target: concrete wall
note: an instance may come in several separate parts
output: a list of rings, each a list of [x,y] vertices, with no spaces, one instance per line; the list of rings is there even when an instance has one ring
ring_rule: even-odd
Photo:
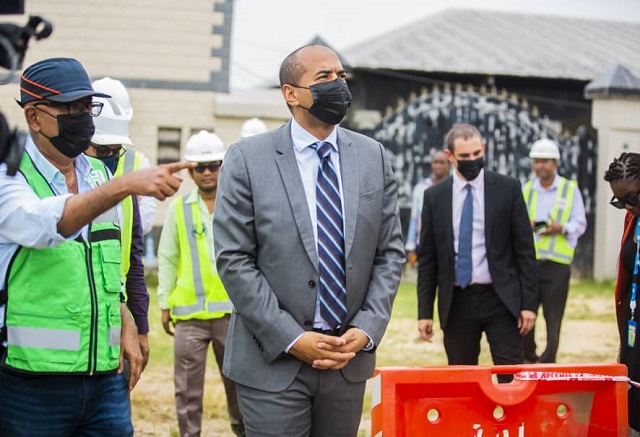
[[[610,163],[624,151],[640,153],[640,98],[617,98],[607,97],[593,99],[593,124],[598,130],[598,154],[596,174],[596,210],[594,264],[593,270],[594,278],[598,280],[616,277],[617,263],[623,228],[623,222],[625,211],[613,208],[608,203],[612,195],[609,184],[603,180],[603,176]]]

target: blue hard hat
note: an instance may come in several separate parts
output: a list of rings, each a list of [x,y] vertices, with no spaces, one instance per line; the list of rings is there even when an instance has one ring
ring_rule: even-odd
[[[23,106],[30,101],[39,100],[45,100],[62,103],[68,103],[92,96],[109,98],[109,95],[94,91],[88,74],[80,62],[71,58],[52,58],[40,61],[26,68],[21,77],[20,85],[21,99],[19,103]]]

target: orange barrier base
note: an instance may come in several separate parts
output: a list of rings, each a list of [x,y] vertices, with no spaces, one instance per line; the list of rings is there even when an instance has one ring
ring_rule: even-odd
[[[372,408],[372,437],[431,436],[516,437],[553,436],[587,436],[591,437],[626,436],[628,431],[627,382],[573,380],[569,381],[532,381],[516,380],[507,384],[493,383],[492,376],[496,374],[513,374],[524,371],[558,372],[576,374],[591,374],[618,377],[627,375],[626,366],[619,364],[601,364],[545,365],[532,365],[480,367],[476,366],[415,367],[394,367],[378,368],[373,379]]]

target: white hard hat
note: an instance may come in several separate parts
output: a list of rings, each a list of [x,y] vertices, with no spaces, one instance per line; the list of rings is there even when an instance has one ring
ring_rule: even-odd
[[[120,107],[125,115],[126,115],[130,121],[133,115],[133,110],[127,90],[121,81],[107,77],[92,82],[92,86],[95,91],[101,92],[111,96]]]
[[[266,124],[261,120],[257,118],[251,118],[243,123],[241,130],[241,137],[244,138],[250,137],[259,134],[264,133],[268,131]]]
[[[205,162],[222,161],[225,154],[224,145],[221,139],[215,134],[202,130],[196,134],[191,136],[187,142],[185,148],[185,160],[193,162]]]
[[[559,149],[557,145],[554,141],[544,138],[533,143],[531,147],[529,157],[531,158],[546,159],[550,159],[559,160],[560,156]]]
[[[94,118],[95,131],[91,141],[96,144],[101,145],[123,144],[131,147],[133,144],[129,136],[129,122],[130,118],[127,114],[113,98],[102,98],[94,97],[92,101],[103,103],[103,107],[99,116]]]

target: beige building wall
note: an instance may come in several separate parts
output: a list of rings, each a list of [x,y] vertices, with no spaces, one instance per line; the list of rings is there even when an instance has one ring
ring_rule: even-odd
[[[47,39],[32,43],[27,55],[26,65],[47,57],[74,57],[81,61],[93,77],[108,76],[131,79],[200,82],[209,82],[211,71],[222,71],[221,58],[211,56],[212,50],[223,48],[223,35],[213,33],[213,26],[223,26],[225,13],[215,11],[215,3],[226,4],[226,0],[184,0],[177,2],[173,0],[27,0],[25,4],[25,17],[7,16],[8,21],[26,20],[27,15],[39,15],[54,23],[53,35]]]
[[[53,23],[54,29],[50,37],[40,41],[31,40],[24,62],[24,67],[48,57],[73,57],[82,62],[93,80],[108,76],[122,81],[128,88],[134,112],[129,132],[136,148],[144,153],[153,166],[158,162],[158,134],[160,129],[180,129],[180,151],[175,154],[182,158],[185,143],[193,132],[204,129],[216,132],[227,146],[239,139],[240,126],[247,118],[262,117],[270,127],[277,127],[289,116],[278,90],[268,90],[265,98],[261,91],[244,93],[239,96],[228,95],[228,86],[233,0],[109,0],[28,0],[25,4],[25,16],[3,16],[3,21],[25,25],[29,15],[40,15]],[[12,99],[19,98],[18,83],[0,86],[0,107],[12,126],[26,128],[21,109]],[[156,225],[162,225],[169,201],[158,203]],[[181,193],[193,187],[188,174],[184,174],[185,181]]]

